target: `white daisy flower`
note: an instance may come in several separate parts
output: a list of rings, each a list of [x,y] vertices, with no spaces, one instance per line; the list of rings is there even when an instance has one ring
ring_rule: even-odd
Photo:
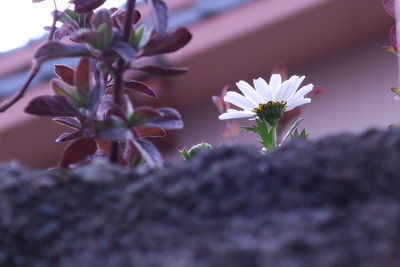
[[[226,113],[221,114],[219,117],[220,120],[241,118],[260,119],[265,119],[273,127],[279,119],[280,119],[285,111],[289,111],[301,105],[312,102],[310,98],[305,98],[305,95],[312,91],[314,85],[310,84],[299,88],[305,77],[293,76],[290,79],[283,82],[279,74],[272,74],[269,84],[262,78],[254,80],[254,89],[251,85],[244,81],[240,81],[236,84],[237,86],[243,94],[243,95],[233,91],[229,91],[224,98],[224,100],[242,109],[243,110],[228,109]]]

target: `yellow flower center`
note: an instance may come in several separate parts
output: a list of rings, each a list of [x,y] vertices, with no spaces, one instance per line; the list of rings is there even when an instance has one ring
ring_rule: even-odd
[[[259,119],[267,121],[272,127],[276,126],[277,122],[283,115],[284,111],[285,111],[287,106],[287,102],[283,101],[279,102],[269,101],[269,102],[261,104],[256,108],[253,109],[253,112],[256,113]]]

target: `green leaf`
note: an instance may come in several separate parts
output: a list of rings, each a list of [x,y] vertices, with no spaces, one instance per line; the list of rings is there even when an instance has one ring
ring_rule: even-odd
[[[139,49],[139,46],[141,41],[143,37],[145,28],[144,25],[141,25],[136,31],[133,38],[131,38],[130,42],[131,46],[135,49]]]
[[[291,140],[300,139],[307,139],[309,135],[309,134],[306,133],[305,129],[303,129],[300,133],[296,127],[296,129],[291,135]]]
[[[189,151],[185,149],[181,150],[178,151],[180,152],[182,157],[186,160],[190,159],[191,157]]]
[[[201,151],[206,151],[211,149],[213,147],[209,144],[204,142],[201,143],[193,146],[188,150],[184,149],[179,151],[184,159],[187,160],[192,158]]]
[[[279,146],[280,146],[290,137],[291,137],[294,132],[298,130],[297,129],[300,124],[300,123],[305,119],[301,118],[295,121],[295,122],[288,131],[282,140]]]
[[[256,133],[261,137],[261,141],[259,141],[264,147],[267,151],[271,151],[276,148],[276,142],[275,138],[276,134],[276,128],[274,127],[270,127],[266,121],[264,120],[257,120],[257,126],[245,127],[241,127],[245,130]]]

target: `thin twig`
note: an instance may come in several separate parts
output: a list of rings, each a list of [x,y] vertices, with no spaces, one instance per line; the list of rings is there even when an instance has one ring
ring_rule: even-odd
[[[26,80],[22,86],[12,97],[5,101],[0,105],[0,112],[4,112],[21,99],[25,94],[30,84],[40,70],[41,64],[36,62],[32,66],[29,72],[29,74]],[[49,33],[46,39],[46,41],[50,41],[53,39],[56,28],[56,24],[58,20],[57,8],[56,1],[54,0],[54,6],[55,10],[54,11],[53,22]]]
[[[117,66],[114,72],[115,79],[114,84],[114,95],[113,99],[117,106],[120,106],[122,103],[122,92],[123,76],[125,71],[124,67],[125,63],[122,58],[117,58]],[[130,33],[132,26],[132,20],[135,8],[136,0],[128,0],[127,13],[125,19],[122,38],[122,41],[128,41]],[[119,146],[118,142],[112,142],[111,145],[110,161],[113,163],[118,163],[118,154]]]

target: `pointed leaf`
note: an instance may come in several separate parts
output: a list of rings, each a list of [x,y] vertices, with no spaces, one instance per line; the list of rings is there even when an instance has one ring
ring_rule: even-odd
[[[71,68],[67,66],[63,65],[55,65],[55,72],[59,78],[63,80],[65,82],[71,85],[74,85],[74,70]]]
[[[100,80],[102,80],[102,76],[100,76],[98,80],[97,78],[96,84],[90,89],[87,99],[87,108],[93,112],[93,116],[97,111],[101,102],[101,100],[104,95],[105,90],[105,86],[103,82]]]
[[[133,68],[136,70],[144,72],[148,74],[158,76],[165,77],[172,76],[176,76],[180,75],[185,74],[189,71],[188,70],[187,68],[165,67],[152,65],[147,65],[149,66],[138,67],[140,68]]]
[[[129,140],[132,138],[132,134],[130,129],[126,126],[126,124],[124,120],[118,117],[114,116],[109,116],[111,117],[107,118],[102,121],[97,121],[95,125],[95,133],[96,137],[97,137],[104,140],[115,141],[124,141]]]
[[[152,168],[162,167],[163,166],[163,162],[162,157],[160,153],[156,147],[150,142],[146,140],[142,139],[140,140],[131,139],[132,142],[141,154],[143,158],[146,162],[149,167]]]
[[[25,109],[27,113],[40,116],[76,116],[80,114],[76,106],[72,103],[65,97],[57,95],[52,96],[41,96],[36,98],[31,101]]]
[[[167,30],[168,26],[168,10],[167,6],[164,1],[160,0],[148,0],[153,12],[152,15],[153,24],[158,33],[163,34],[165,34]]]
[[[97,145],[95,140],[92,136],[91,138],[83,138],[75,141],[66,147],[64,151],[61,159],[59,163],[59,166],[63,168],[69,168],[69,165],[77,163],[87,159],[87,157],[96,153],[97,149]]]
[[[128,13],[125,11],[120,11],[122,12],[118,12],[114,18],[116,22],[117,25],[116,25],[119,29],[123,29],[124,24],[126,15]],[[135,9],[134,13],[132,17],[132,21],[131,24],[134,25],[138,23],[142,16],[139,10]]]
[[[82,125],[81,125],[80,121],[75,118],[69,117],[55,117],[57,118],[53,118],[53,121],[60,124],[65,125],[77,130],[81,128]]]
[[[106,25],[107,30],[110,32],[111,32],[112,24],[111,18],[108,9],[99,9],[101,10],[97,10],[92,16],[90,22],[91,26],[95,29],[97,29],[102,25]]]
[[[183,122],[179,113],[179,112],[174,109],[170,108],[160,108],[155,110],[150,108],[142,107],[135,110],[133,117],[129,120],[132,126],[139,125],[150,127],[157,127],[169,130],[174,129],[179,129],[183,128]]]
[[[189,43],[192,38],[191,33],[185,27],[180,27],[172,31],[163,35],[157,34],[153,35],[146,45],[143,52],[139,56],[150,56],[167,53],[171,53],[176,51],[180,49]]]
[[[58,42],[60,41],[50,41],[45,43],[36,50],[33,57],[34,62],[42,63],[48,60],[57,58],[74,57],[89,57],[90,53],[85,46],[81,45],[74,45]]]
[[[87,58],[82,58],[79,62],[76,70],[74,73],[74,85],[76,86],[78,90],[85,93],[89,91],[89,67],[90,69],[89,63],[89,59]]]
[[[161,113],[161,120],[156,123],[156,126],[160,127],[164,129],[171,130],[176,129],[180,129],[184,126],[180,113],[176,110],[172,108],[160,108],[156,110]]]
[[[74,10],[79,13],[86,13],[92,11],[97,8],[99,7],[107,1],[105,0],[71,0],[71,4],[72,2],[75,6]]]
[[[134,129],[137,130],[141,138],[148,137],[164,137],[166,136],[166,132],[161,128],[157,127],[152,127],[138,126]]]
[[[84,29],[82,29],[70,35],[70,39],[75,42],[82,43],[86,43],[97,49],[101,49],[102,47],[102,42],[100,33],[94,30]]]
[[[54,141],[58,143],[63,142],[69,141],[77,139],[84,137],[84,136],[83,132],[79,131],[71,133],[64,133],[58,137],[58,138]]]
[[[138,81],[132,80],[124,80],[123,83],[123,88],[129,90],[133,90],[143,94],[147,95],[151,97],[156,97],[156,94],[154,90],[150,87],[144,83]]]
[[[122,41],[118,41],[112,46],[112,50],[121,57],[124,61],[128,63],[134,60],[136,56],[136,53],[129,43]]]

